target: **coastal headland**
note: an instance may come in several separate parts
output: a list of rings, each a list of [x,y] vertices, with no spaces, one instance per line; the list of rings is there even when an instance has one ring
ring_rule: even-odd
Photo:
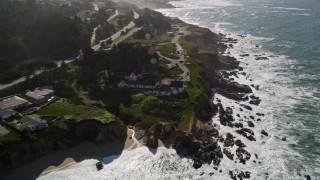
[[[246,75],[236,58],[226,55],[225,51],[233,45],[238,40],[227,38],[222,34],[216,34],[208,29],[186,23],[176,18],[165,17],[161,13],[148,9],[134,9],[141,16],[133,21],[139,29],[130,36],[126,36],[130,29],[114,40],[123,42],[113,46],[101,43],[101,47],[108,47],[96,50],[86,49],[82,59],[78,59],[55,70],[42,73],[40,77],[43,84],[55,81],[55,89],[59,98],[53,102],[42,107],[36,113],[45,118],[53,120],[48,128],[38,133],[22,134],[21,139],[3,144],[2,159],[0,166],[4,169],[1,173],[5,179],[30,179],[69,167],[78,162],[89,158],[100,160],[104,157],[120,154],[142,145],[154,148],[161,146],[169,148],[174,148],[179,155],[191,157],[194,168],[198,169],[204,164],[210,164],[218,173],[222,158],[227,158],[237,163],[245,164],[249,161],[259,164],[259,156],[254,152],[249,152],[246,148],[248,142],[257,140],[256,136],[269,137],[268,133],[262,129],[259,134],[255,134],[255,124],[263,120],[264,114],[259,112],[243,117],[239,114],[235,114],[233,107],[224,107],[219,99],[215,99],[215,93],[237,101],[242,105],[241,111],[249,112],[260,103],[261,99],[253,94],[260,88],[253,85],[249,86],[235,82],[232,76],[242,76]],[[37,85],[38,78],[32,78],[21,84],[2,90],[0,94],[4,96],[12,92],[19,93],[26,89]],[[251,173],[247,171],[229,171],[230,177],[234,179],[249,178]],[[221,127],[227,127],[233,130],[229,132],[220,132]],[[212,123],[212,117],[217,117],[217,122]],[[65,82],[60,80],[66,77],[70,77]],[[141,74],[140,85],[136,83]],[[120,13],[128,13],[128,11],[120,11]],[[57,76],[52,75],[55,71]]]

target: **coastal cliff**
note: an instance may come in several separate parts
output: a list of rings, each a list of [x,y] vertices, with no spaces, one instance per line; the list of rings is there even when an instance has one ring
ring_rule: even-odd
[[[12,168],[16,168],[20,166],[30,162],[43,156],[49,153],[70,148],[84,141],[89,141],[93,142],[97,144],[104,144],[116,141],[122,142],[126,139],[127,135],[127,128],[120,122],[111,122],[105,124],[95,120],[85,120],[78,122],[68,123],[67,129],[52,129],[52,133],[56,133],[56,135],[51,134],[50,136],[43,136],[43,138],[35,139],[29,138],[13,144],[6,144],[5,147],[1,147],[0,164],[0,175],[6,174],[12,170]]]

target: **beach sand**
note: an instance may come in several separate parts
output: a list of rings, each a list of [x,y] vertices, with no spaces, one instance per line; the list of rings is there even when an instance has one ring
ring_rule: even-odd
[[[47,155],[28,164],[22,166],[18,168],[11,174],[3,178],[6,179],[13,179],[17,180],[22,179],[24,180],[29,179],[35,179],[40,176],[45,175],[53,171],[56,171],[67,168],[72,165],[83,160],[88,159],[93,159],[102,160],[103,157],[105,157],[117,154],[121,154],[123,150],[131,150],[137,147],[132,137],[133,133],[132,129],[127,129],[127,138],[125,142],[114,142],[103,145],[97,145],[91,142],[85,142],[78,144],[78,145],[67,150],[51,153]]]

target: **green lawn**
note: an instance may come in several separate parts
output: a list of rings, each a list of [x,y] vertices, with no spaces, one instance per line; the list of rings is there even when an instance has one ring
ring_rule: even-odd
[[[175,44],[171,43],[167,44],[163,44],[165,45],[156,46],[158,47],[156,48],[160,50],[161,54],[168,57],[171,53],[176,53],[176,48]]]
[[[20,135],[15,132],[11,131],[9,133],[3,136],[0,136],[0,144],[4,144],[4,143],[16,141],[20,140]]]
[[[94,106],[80,105],[76,105],[66,100],[62,99],[55,102],[43,108],[39,111],[38,112],[39,115],[52,116],[64,117],[66,119],[74,119],[78,121],[79,121],[87,119],[94,119],[102,122],[105,123],[115,120],[116,118],[106,110]]]
[[[179,66],[177,66],[169,70],[169,73],[172,75],[179,75],[183,73],[183,69],[182,71]]]

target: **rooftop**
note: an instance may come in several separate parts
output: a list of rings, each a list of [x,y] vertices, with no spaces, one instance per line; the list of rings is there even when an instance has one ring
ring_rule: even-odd
[[[35,114],[31,114],[33,115],[29,115],[25,116],[19,120],[19,124],[18,125],[19,129],[23,129],[27,127],[32,127],[38,125],[40,123],[46,123],[46,121],[41,119],[39,115]]]
[[[4,110],[0,110],[0,116],[5,116],[6,115],[15,113],[15,111],[10,109],[6,109]]]
[[[48,86],[46,87],[41,87],[37,88],[33,91],[27,92],[26,95],[27,96],[32,98],[38,100],[45,98],[45,96],[50,94],[54,92],[55,91],[51,88],[53,87],[48,87]]]
[[[0,100],[0,109],[4,110],[5,109],[13,109],[17,106],[22,105],[26,103],[28,103],[28,101],[24,99],[17,96],[10,96],[12,97],[5,98]]]

